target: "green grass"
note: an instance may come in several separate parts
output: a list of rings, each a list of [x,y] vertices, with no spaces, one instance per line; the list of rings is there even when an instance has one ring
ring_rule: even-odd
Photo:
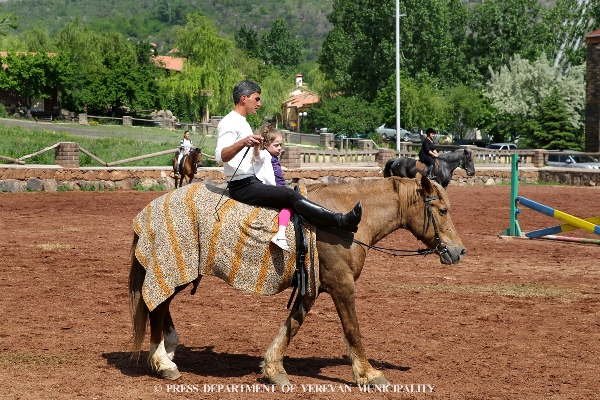
[[[120,166],[171,166],[175,150],[183,133],[182,131],[171,131],[159,128],[149,128],[114,126],[103,125],[81,130],[81,135],[70,134],[65,132],[57,133],[47,130],[27,130],[20,127],[14,127],[0,126],[0,155],[17,159],[23,156],[34,153],[59,142],[76,142],[86,150],[107,163],[162,151],[173,149],[173,155],[169,154],[119,165]],[[25,160],[26,164],[55,165],[55,151],[51,150]],[[217,140],[213,137],[200,136],[193,139],[195,145],[203,148],[203,153],[213,155]],[[87,155],[80,152],[79,156],[80,166],[86,167],[100,166],[100,164]],[[207,160],[203,160],[205,166],[215,165]],[[0,164],[9,162],[0,160]]]

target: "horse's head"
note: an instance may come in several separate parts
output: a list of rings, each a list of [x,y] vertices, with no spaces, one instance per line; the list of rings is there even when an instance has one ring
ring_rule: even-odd
[[[466,251],[450,217],[450,205],[446,191],[439,185],[429,180],[424,174],[421,178],[421,187],[417,189],[416,198],[410,201],[411,205],[406,205],[406,211],[407,215],[403,218],[405,222],[405,227],[433,251],[439,255],[441,264],[454,264],[459,262]]]
[[[461,160],[460,166],[465,170],[468,176],[474,176],[475,174],[475,169],[471,151],[467,149],[464,149],[464,156]]]
[[[201,147],[197,147],[192,150],[191,154],[190,154],[194,164],[198,167],[201,167],[202,165],[202,149]]]

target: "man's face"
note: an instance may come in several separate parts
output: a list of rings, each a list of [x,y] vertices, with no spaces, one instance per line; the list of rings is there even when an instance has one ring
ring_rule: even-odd
[[[254,93],[248,97],[244,95],[243,98],[245,101],[244,106],[247,113],[248,114],[256,114],[258,109],[261,105],[261,101],[260,94],[256,92]]]

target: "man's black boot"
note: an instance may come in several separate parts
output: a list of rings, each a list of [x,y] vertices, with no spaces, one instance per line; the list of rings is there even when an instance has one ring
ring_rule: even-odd
[[[310,223],[318,227],[325,227],[323,228],[334,227],[349,231],[356,232],[362,216],[362,205],[359,201],[352,210],[346,214],[336,213],[329,210],[317,204],[306,199],[304,199],[297,202],[294,207],[295,211],[297,212]]]

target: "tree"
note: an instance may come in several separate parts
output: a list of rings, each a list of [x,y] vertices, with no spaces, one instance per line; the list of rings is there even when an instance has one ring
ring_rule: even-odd
[[[212,111],[222,115],[232,108],[231,90],[238,81],[242,79],[242,72],[236,68],[237,58],[245,58],[235,47],[231,40],[220,38],[213,22],[199,14],[191,14],[187,16],[188,23],[183,27],[176,28],[176,46],[180,55],[187,60],[181,73],[173,74],[161,81],[161,87],[167,91],[171,96],[180,96],[185,100],[188,117],[194,122],[199,118],[203,111],[208,105]]]
[[[551,42],[552,38],[548,27],[541,21],[544,15],[543,11],[537,0],[489,0],[475,7],[472,19],[469,28],[468,46],[469,50],[468,59],[472,60],[474,67],[482,77],[489,77],[489,68],[496,70],[507,63],[512,55],[519,54],[523,59],[533,60],[540,56],[546,49],[547,44]]]
[[[256,58],[260,58],[260,41],[257,32],[253,28],[247,29],[245,23],[234,36],[235,42],[237,47],[245,52],[249,57]]]
[[[26,31],[23,35],[27,47],[27,51],[34,52],[49,52],[55,50],[55,47],[47,31],[43,27],[36,25],[32,30]]]
[[[62,89],[67,83],[71,75],[71,71],[67,57],[55,56],[49,56],[48,54],[40,52],[35,54],[29,53],[8,53],[5,57],[1,57],[2,64],[7,66],[0,71],[0,87],[10,90],[17,95],[26,99],[27,103],[27,107],[31,107],[31,98],[45,98],[49,97],[49,89],[54,88]]]
[[[233,47],[233,42],[229,39],[219,37],[218,31],[215,27],[213,22],[203,15],[198,13],[187,14],[187,22],[185,26],[181,27],[175,27],[176,47],[179,56],[188,60],[193,64],[206,64],[213,65],[217,63],[219,58]]]
[[[318,105],[311,107],[307,123],[312,126],[327,127],[330,132],[349,134],[369,132],[374,132],[378,125],[381,117],[376,107],[373,106],[363,99],[355,97],[339,96],[332,98],[323,98]]]
[[[475,128],[484,128],[490,113],[489,104],[481,91],[477,90],[465,85],[460,85],[455,87],[448,89],[445,97],[448,104],[448,116],[447,125],[452,132],[455,138],[463,139],[469,130]]]
[[[291,33],[284,20],[278,19],[273,24],[270,31],[263,36],[261,40],[260,55],[263,61],[268,65],[272,65],[278,68],[283,72],[291,72],[298,67],[302,58],[302,42],[297,39],[293,39]]]
[[[19,17],[17,16],[13,13],[0,13],[0,36],[6,36],[7,34],[6,28],[16,29],[19,27],[16,23]]]
[[[153,14],[159,21],[167,23],[169,25],[174,25],[179,23],[185,18],[186,10],[186,5],[180,0],[159,0],[156,5],[153,11]]]
[[[334,27],[324,40],[321,53],[317,60],[327,79],[333,81],[340,91],[349,96],[356,95],[364,98],[368,101],[373,101],[377,95],[377,91],[386,85],[387,80],[394,70],[395,61],[393,56],[395,47],[394,30],[394,25],[392,1],[360,0],[356,1],[344,0],[333,0],[333,12],[327,17]]]
[[[454,68],[460,67],[457,63],[464,61],[464,57],[460,54],[462,50],[460,42],[460,36],[453,37],[453,33],[458,34],[466,32],[465,6],[459,3],[450,3],[446,0],[405,0],[403,3],[407,16],[403,18],[401,45],[403,58],[401,66],[408,71],[408,75],[419,80],[428,81],[436,79],[444,86],[453,82],[453,74],[450,74],[450,60],[454,61]],[[452,5],[455,15],[451,15],[449,5]],[[453,47],[453,39],[457,42],[458,47]],[[451,25],[451,19],[455,25]]]
[[[401,126],[406,128],[419,127],[421,128],[426,127],[445,128],[447,117],[447,104],[444,98],[443,92],[430,82],[419,82],[404,75],[401,79]],[[379,110],[386,124],[390,125],[394,125],[396,120],[396,114],[395,101],[396,91],[395,89],[396,83],[395,75],[392,75],[389,80],[387,86],[380,91],[373,105]]]
[[[584,35],[600,27],[600,21],[597,16],[600,15],[600,2],[591,0],[558,0],[555,7],[551,8],[544,18],[544,22],[550,30],[552,37],[548,47],[547,52],[554,61],[553,66],[560,66],[565,70],[574,65],[580,65],[584,63],[586,58],[586,47],[584,43]]]
[[[580,150],[582,142],[582,131],[572,125],[568,109],[559,89],[555,87],[551,91],[549,96],[544,99],[538,111],[533,119],[529,120],[524,124],[527,132],[527,137],[522,139],[523,144],[526,146],[551,150]]]
[[[370,0],[334,0],[333,5],[333,12],[327,17],[334,26],[323,43],[323,49],[318,61],[327,78],[333,81],[344,94],[362,96],[371,102],[375,99],[379,90],[386,86],[389,77],[395,73],[395,3],[391,0],[378,1]],[[408,14],[400,19],[401,29],[401,68],[407,71],[407,76],[418,80],[431,82],[435,79],[443,86],[453,85],[469,76],[464,49],[464,35],[467,29],[468,9],[457,0],[449,2],[442,0],[406,0],[401,5],[401,12]]]
[[[102,87],[101,91],[104,93],[103,99],[105,103],[102,108],[110,108],[114,116],[122,107],[126,107],[132,110],[155,108],[158,102],[157,68],[148,61],[148,55],[145,60],[125,54],[112,52],[105,55],[100,83]],[[149,48],[148,44],[138,44],[142,51],[136,52],[139,56]]]
[[[558,89],[566,104],[569,121],[576,129],[583,126],[581,114],[585,103],[585,88],[584,75],[585,65],[573,67],[565,74],[557,68],[550,66],[544,53],[537,60],[531,63],[517,55],[510,59],[507,66],[503,66],[496,72],[490,68],[490,77],[484,95],[489,98],[493,106],[502,113],[516,119],[522,123],[528,118],[536,114],[543,100],[548,97],[554,88]]]

